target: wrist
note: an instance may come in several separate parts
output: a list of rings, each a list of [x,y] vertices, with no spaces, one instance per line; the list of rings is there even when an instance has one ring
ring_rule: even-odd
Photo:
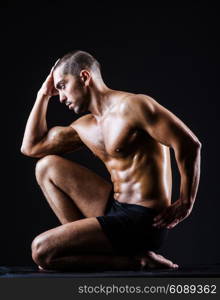
[[[179,199],[180,203],[184,206],[189,209],[193,206],[194,201],[192,199],[180,198]]]

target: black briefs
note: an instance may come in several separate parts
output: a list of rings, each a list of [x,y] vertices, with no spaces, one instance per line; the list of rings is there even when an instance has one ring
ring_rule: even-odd
[[[114,199],[114,194],[113,189],[109,197],[104,217],[100,216],[96,217],[101,225],[104,232],[110,241],[116,253],[120,253],[122,254],[129,253],[127,254],[143,253],[149,250],[155,250],[160,248],[165,240],[169,229],[163,228],[156,228],[152,226],[153,218],[159,213],[154,209],[145,207],[140,205],[134,204],[122,203]]]

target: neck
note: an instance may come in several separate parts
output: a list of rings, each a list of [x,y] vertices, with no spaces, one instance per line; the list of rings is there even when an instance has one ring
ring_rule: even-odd
[[[111,91],[112,90],[108,88],[103,81],[96,81],[98,82],[93,82],[92,86],[90,89],[90,98],[91,100],[88,109],[94,116],[95,117],[99,118],[102,117],[106,110],[108,109],[109,105],[109,95]]]

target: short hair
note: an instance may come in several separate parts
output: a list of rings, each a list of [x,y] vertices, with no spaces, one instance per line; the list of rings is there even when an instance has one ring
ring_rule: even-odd
[[[81,70],[86,69],[88,69],[92,71],[100,71],[101,69],[100,63],[90,54],[87,52],[79,50],[75,50],[66,54],[59,60],[54,69],[54,70],[60,66],[63,65],[63,71],[62,69],[63,74],[71,74],[74,76],[79,76]]]

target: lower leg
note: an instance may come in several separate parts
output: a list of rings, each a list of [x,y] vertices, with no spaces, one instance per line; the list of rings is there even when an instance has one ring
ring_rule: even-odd
[[[50,270],[70,270],[79,271],[90,270],[94,271],[115,270],[141,270],[141,260],[134,257],[128,256],[103,255],[75,255],[73,256],[68,256],[60,257],[52,259],[48,264],[43,266],[41,264],[39,267],[42,271],[43,269]]]
[[[49,264],[42,266],[38,266],[41,268],[39,269],[66,270],[82,271],[85,270],[101,271],[106,270],[137,270],[160,269],[167,268],[174,269],[178,268],[178,265],[158,254],[149,250],[146,255],[138,256],[128,256],[104,255],[80,255],[68,256],[60,257],[52,259]]]

